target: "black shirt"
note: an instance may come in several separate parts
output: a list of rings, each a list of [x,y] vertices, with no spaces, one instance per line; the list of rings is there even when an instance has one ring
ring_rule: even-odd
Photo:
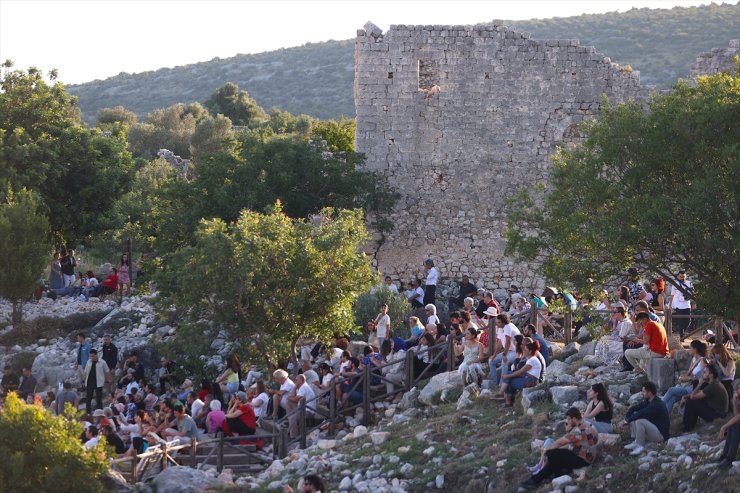
[[[118,359],[118,348],[112,343],[108,345],[103,344],[102,349],[102,358],[107,364],[109,368],[112,372],[117,367]]]
[[[113,433],[106,436],[106,441],[109,445],[114,447],[116,454],[122,454],[126,452],[126,448],[121,438],[117,434]]]
[[[459,284],[459,297],[463,299],[470,296],[477,294],[478,288],[473,284],[469,282],[465,286],[461,281]]]
[[[88,388],[98,388],[97,381],[97,377],[96,366],[98,362],[90,360],[91,369],[86,382]]]
[[[66,256],[61,258],[61,270],[64,275],[75,275],[75,267],[78,265],[74,256]]]

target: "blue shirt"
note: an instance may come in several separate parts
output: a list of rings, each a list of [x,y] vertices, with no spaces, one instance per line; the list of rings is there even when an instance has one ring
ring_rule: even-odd
[[[546,341],[543,337],[536,333],[532,337],[532,339],[538,342],[540,346],[540,351],[547,366],[549,366],[550,360],[550,356],[549,347]]]

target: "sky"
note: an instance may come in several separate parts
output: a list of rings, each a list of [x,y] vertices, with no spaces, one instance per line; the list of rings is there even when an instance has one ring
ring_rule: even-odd
[[[667,8],[708,4],[708,1],[678,0],[646,1],[581,0],[577,1],[541,0],[492,1],[410,0],[274,0],[270,1],[252,0],[0,0],[0,62],[13,59],[16,68],[36,67],[44,71],[58,68],[60,81],[70,84],[106,78],[123,72],[134,73],[244,54],[257,53],[314,42],[354,38],[357,30],[370,20],[385,31],[392,24],[475,24],[496,19],[513,20],[559,17],[628,10],[634,7]]]

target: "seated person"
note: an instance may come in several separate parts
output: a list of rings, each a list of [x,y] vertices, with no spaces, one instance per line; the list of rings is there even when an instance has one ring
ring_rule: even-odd
[[[381,349],[381,353],[383,360],[382,374],[385,378],[386,392],[391,394],[395,389],[396,385],[401,386],[406,375],[405,368],[405,356],[406,352],[402,349],[397,349],[394,339],[384,341]]]
[[[642,453],[647,442],[662,442],[667,440],[669,436],[670,420],[666,407],[661,400],[657,398],[657,386],[652,382],[648,381],[643,384],[642,395],[644,400],[628,409],[625,419],[622,423],[622,427],[630,427],[631,436],[635,438],[633,442],[625,446],[625,449],[630,450],[630,455],[636,456]]]
[[[717,461],[720,469],[730,469],[734,460],[736,460],[738,448],[740,444],[740,380],[735,386],[733,402],[734,412],[734,416],[726,423],[720,427],[719,434],[719,440],[725,439],[725,443],[722,454]]]
[[[111,425],[104,425],[100,427],[100,433],[105,439],[106,443],[114,449],[116,455],[120,455],[126,453],[126,448],[123,441],[120,436],[115,433]]]
[[[434,344],[434,339],[432,334],[426,331],[421,337],[418,345],[411,349],[416,353],[414,359],[414,366],[413,370],[415,379],[420,377],[422,374],[430,365],[431,358],[430,349]]]
[[[175,416],[177,429],[172,428],[168,428],[162,433],[165,439],[179,439],[180,443],[188,444],[197,438],[198,431],[194,420],[190,416],[186,414],[184,406],[181,404],[177,404],[173,406],[173,411]]]
[[[82,293],[85,297],[87,299],[91,298],[98,288],[99,282],[92,271],[87,271],[86,276],[81,282]]]
[[[273,401],[273,409],[272,418],[278,418],[284,416],[288,408],[288,397],[295,387],[295,383],[288,377],[288,373],[284,370],[280,369],[273,372],[273,377],[275,381],[279,386],[279,390],[271,390]]]
[[[589,400],[584,415],[584,422],[590,424],[596,428],[599,433],[612,433],[612,429],[613,405],[606,388],[603,383],[596,383],[591,386],[587,392],[587,396]]]
[[[512,406],[514,402],[514,396],[517,390],[521,390],[526,387],[533,387],[538,383],[544,369],[541,359],[537,357],[538,349],[538,343],[532,341],[522,345],[523,356],[525,363],[521,368],[513,372],[502,375],[502,380],[507,380],[506,395],[506,402],[508,406]]]
[[[224,428],[225,433],[229,435],[254,435],[257,427],[256,420],[253,408],[247,402],[247,397],[246,393],[242,391],[237,391],[231,398],[228,409],[225,415],[226,425]]]
[[[696,425],[699,416],[706,421],[710,422],[717,418],[721,418],[725,416],[728,405],[728,395],[723,385],[719,382],[717,369],[712,365],[707,365],[704,371],[697,387],[692,393],[682,398],[682,401],[685,405],[683,419],[683,430],[690,433]]]
[[[575,407],[571,407],[566,413],[566,435],[552,443],[544,452],[544,459],[541,469],[520,485],[523,489],[532,490],[537,489],[544,480],[553,476],[558,476],[569,473],[574,469],[582,468],[591,465],[597,453],[598,431],[591,426],[583,422],[581,412]]]
[[[259,425],[260,420],[268,414],[268,408],[270,399],[268,395],[266,387],[263,381],[259,380],[255,383],[256,394],[249,402],[254,411],[255,417]]]
[[[461,377],[463,387],[467,386],[469,380],[477,384],[483,373],[482,362],[485,358],[485,349],[478,339],[478,331],[472,327],[468,327],[464,334],[464,342],[455,345],[455,354],[458,356],[463,355],[463,360],[458,369],[458,373]]]
[[[306,407],[306,419],[310,419],[315,413],[316,406],[315,395],[311,387],[307,382],[303,374],[298,374],[295,379],[295,386],[288,399],[288,412],[292,411],[298,407],[303,399],[305,399]],[[289,416],[289,436],[292,438],[298,437],[299,431],[300,413],[295,413]]]
[[[658,322],[651,321],[647,313],[641,312],[636,315],[635,320],[635,324],[639,330],[643,330],[643,346],[639,348],[626,350],[624,355],[628,362],[639,372],[644,373],[647,365],[647,360],[654,358],[664,358],[668,353],[667,337],[664,327]]]
[[[362,376],[359,370],[360,362],[357,357],[350,357],[345,370],[339,374],[339,382],[336,386],[337,395],[337,399],[344,403],[348,402],[352,405],[359,404],[362,400],[362,385],[357,383],[361,381]]]
[[[208,413],[205,420],[205,427],[207,432],[212,434],[222,430],[222,426],[226,418],[225,414],[221,408],[221,402],[218,400],[211,400],[208,407]]]
[[[688,395],[696,388],[706,365],[707,347],[706,343],[697,339],[691,341],[689,351],[692,357],[692,361],[686,374],[679,377],[679,385],[669,388],[662,399],[670,415],[674,406],[683,396]]]
[[[100,284],[97,289],[92,292],[92,296],[107,295],[114,293],[117,289],[118,285],[118,277],[116,268],[112,268],[111,274],[106,277]]]

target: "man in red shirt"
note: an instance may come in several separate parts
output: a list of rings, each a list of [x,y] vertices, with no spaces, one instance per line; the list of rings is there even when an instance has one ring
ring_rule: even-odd
[[[641,366],[640,361],[655,358],[662,358],[669,354],[666,333],[664,327],[658,322],[650,321],[648,313],[642,312],[636,315],[635,322],[637,329],[644,331],[643,338],[644,343],[642,347],[626,350],[624,356],[635,369],[639,372],[645,372],[646,364]]]
[[[118,282],[117,269],[113,267],[112,273],[103,280],[100,285],[100,294],[105,295],[111,294],[115,292],[118,286]]]

